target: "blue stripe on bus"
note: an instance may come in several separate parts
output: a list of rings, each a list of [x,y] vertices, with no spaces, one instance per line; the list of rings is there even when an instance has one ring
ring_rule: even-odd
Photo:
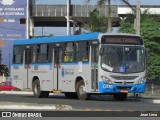
[[[33,63],[29,65],[33,66],[31,65],[43,66],[48,65],[52,65],[52,63]],[[61,62],[63,63],[59,63],[62,65],[78,65],[78,62]],[[23,66],[25,64],[13,64],[10,66]],[[88,62],[82,62],[82,64],[86,64],[86,65],[90,63]]]
[[[62,62],[61,65],[78,65],[78,62]],[[82,64],[89,64],[89,62],[82,62]]]
[[[78,40],[79,41],[93,40],[97,40],[100,33],[101,32],[95,32],[93,33],[89,33],[78,35],[62,36],[46,37],[37,38],[25,40],[15,40],[13,44],[16,45],[20,45],[35,44],[45,43],[60,42],[73,42]]]
[[[44,65],[42,66],[48,65],[52,65],[52,63],[33,63],[30,65],[38,65],[36,66],[40,65]]]
[[[52,63],[33,63],[29,65],[33,66],[31,65],[38,65],[36,66],[40,65],[44,65],[42,66],[48,65],[52,65]],[[13,64],[10,66],[23,66],[25,64]]]
[[[23,64],[11,64],[11,66],[23,66]]]

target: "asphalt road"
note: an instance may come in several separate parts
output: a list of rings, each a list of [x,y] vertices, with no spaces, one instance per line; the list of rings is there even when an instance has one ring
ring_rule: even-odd
[[[137,101],[136,102],[134,98],[129,98],[125,101],[116,101],[110,96],[102,96],[98,97],[96,96],[92,96],[92,99],[90,100],[83,101],[75,99],[68,99],[63,96],[65,95],[50,95],[49,98],[36,98],[32,95],[14,95],[4,94],[0,94],[0,102],[7,102],[30,103],[45,104],[68,105],[72,107],[74,111],[80,111],[78,110],[85,111],[160,111],[160,104],[154,104],[150,102],[149,103],[147,99],[140,99]]]

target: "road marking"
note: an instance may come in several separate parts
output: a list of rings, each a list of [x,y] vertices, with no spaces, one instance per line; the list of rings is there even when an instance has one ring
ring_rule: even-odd
[[[93,111],[102,111],[102,109],[96,109]]]
[[[87,111],[91,111],[91,109],[87,108],[83,110]]]
[[[106,111],[113,111],[109,109],[105,109],[107,110],[103,110]]]
[[[153,103],[160,104],[160,100],[153,100]]]

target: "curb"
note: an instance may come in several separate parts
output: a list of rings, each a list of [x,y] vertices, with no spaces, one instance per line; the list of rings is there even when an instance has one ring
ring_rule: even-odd
[[[30,103],[24,103],[10,102],[0,102],[0,107],[1,105],[0,110],[6,109],[17,110],[17,109],[20,110],[18,109],[25,110],[72,110],[73,108],[71,106],[67,105],[61,105],[57,104],[59,105],[55,104],[44,104]]]
[[[73,110],[73,108],[72,107],[68,105],[54,104],[53,105],[49,104],[50,105],[45,104],[41,104],[29,103],[24,103],[26,104],[22,103],[8,102],[2,102],[4,101],[0,102],[0,110],[3,109],[18,109],[27,110],[25,109],[30,110],[38,110],[36,109],[41,110]],[[21,91],[0,91],[0,94],[4,94],[15,95],[33,95],[33,92]],[[51,94],[53,94],[52,92]],[[56,93],[55,94],[56,96]]]
[[[160,104],[160,99],[156,98],[140,98],[150,103],[156,104]]]
[[[0,94],[11,94],[24,95],[33,95],[33,92],[21,91],[0,91]]]

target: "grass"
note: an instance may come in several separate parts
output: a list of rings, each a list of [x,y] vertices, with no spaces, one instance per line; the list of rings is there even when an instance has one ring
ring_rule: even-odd
[[[143,96],[146,97],[144,96],[149,97],[159,97],[160,99],[160,93],[155,93],[157,92],[152,93],[148,91],[146,91],[143,95],[142,93],[142,98]]]

